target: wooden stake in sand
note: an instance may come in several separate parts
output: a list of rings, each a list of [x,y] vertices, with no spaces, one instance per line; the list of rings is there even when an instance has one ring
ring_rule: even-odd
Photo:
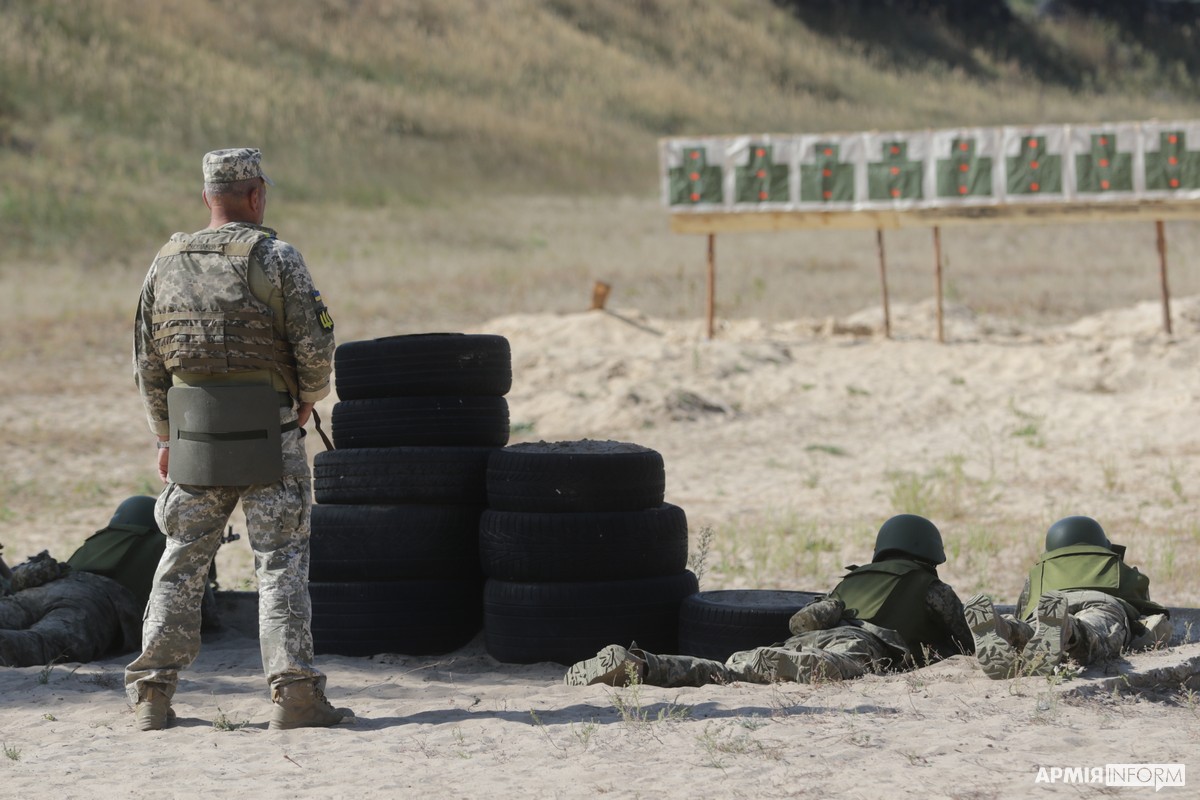
[[[611,285],[602,281],[595,281],[593,289],[592,302],[590,310],[603,310],[605,306],[611,290]]]
[[[707,250],[707,336],[709,340],[714,337],[715,295],[716,268],[715,259],[715,233],[708,233]]]
[[[937,333],[939,342],[944,344],[943,303],[942,258],[941,253],[940,226],[933,226],[933,233],[935,260],[935,271],[937,318]]]
[[[1157,244],[1160,264],[1160,278],[1162,295],[1164,330],[1168,335],[1172,335],[1172,326],[1169,302],[1169,293],[1167,263],[1167,248],[1165,236],[1164,223],[1161,219],[1156,221]]]
[[[879,259],[880,274],[882,293],[882,300],[885,337],[891,339],[890,312],[883,231],[882,228],[877,228],[877,247]]]

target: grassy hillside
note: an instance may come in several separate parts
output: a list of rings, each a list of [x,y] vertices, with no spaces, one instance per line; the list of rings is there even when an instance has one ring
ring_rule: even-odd
[[[280,186],[272,202],[322,209],[406,208],[433,203],[454,206],[473,194],[650,195],[655,191],[656,138],[666,135],[776,131],[791,132],[877,128],[1196,116],[1200,111],[1189,64],[1149,50],[1094,22],[1022,22],[1002,31],[961,31],[925,19],[804,14],[766,0],[609,0],[294,0],[253,3],[217,0],[3,0],[0,14],[0,264],[48,258],[95,264],[125,258],[128,245],[158,239],[195,215],[200,154],[217,147],[257,143]]]

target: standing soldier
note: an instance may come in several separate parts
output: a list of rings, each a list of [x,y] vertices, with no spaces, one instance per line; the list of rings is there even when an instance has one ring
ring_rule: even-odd
[[[158,437],[158,472],[166,487],[156,502],[155,515],[167,539],[144,618],[141,655],[126,668],[126,689],[140,730],[162,730],[175,716],[169,705],[181,671],[193,662],[200,648],[201,600],[210,566],[231,513],[241,501],[255,562],[259,589],[259,630],[264,670],[274,705],[270,729],[335,725],[351,711],[333,708],[323,693],[325,676],[314,667],[308,590],[311,476],[302,435],[315,402],[328,394],[334,346],[333,324],[299,252],[263,225],[269,181],[261,171],[259,149],[239,148],[210,152],[203,157],[204,201],[211,214],[208,228],[193,234],[176,233],[158,253],[145,278],[135,321],[134,352],[136,379],[152,430]]]
[[[594,657],[571,666],[564,679],[568,685],[623,685],[632,680],[663,687],[698,686],[712,683],[837,680],[856,678],[868,673],[916,668],[934,660],[972,651],[972,640],[963,615],[963,606],[953,589],[938,578],[936,566],[946,561],[941,533],[931,521],[917,515],[903,514],[888,519],[878,531],[872,563],[854,567],[830,593],[795,612],[788,624],[793,636],[784,642],[734,653],[724,662],[685,655],[661,655],[615,645],[607,646]]]

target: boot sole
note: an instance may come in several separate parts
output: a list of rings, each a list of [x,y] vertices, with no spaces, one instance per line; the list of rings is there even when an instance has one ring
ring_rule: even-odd
[[[1017,652],[997,632],[997,618],[993,603],[987,596],[977,595],[969,600],[964,607],[964,616],[974,638],[976,659],[984,673],[993,680],[1010,679],[1016,671]]]
[[[1027,644],[1023,652],[1026,674],[1046,676],[1053,674],[1056,667],[1062,662],[1069,633],[1068,600],[1062,592],[1049,592],[1040,599],[1037,608],[1038,629]]]
[[[632,663],[628,651],[624,648],[617,646],[610,646],[603,649],[594,657],[578,663],[569,668],[564,679],[566,685],[585,686],[599,684],[614,686],[618,685],[617,680],[621,681],[620,685],[626,685],[628,681],[627,663]]]

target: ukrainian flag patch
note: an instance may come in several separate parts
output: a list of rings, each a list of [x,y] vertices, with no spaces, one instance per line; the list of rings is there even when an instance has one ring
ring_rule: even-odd
[[[322,329],[326,331],[334,331],[334,323],[330,314],[322,299],[320,292],[314,289],[311,293],[315,312],[319,323]]]

